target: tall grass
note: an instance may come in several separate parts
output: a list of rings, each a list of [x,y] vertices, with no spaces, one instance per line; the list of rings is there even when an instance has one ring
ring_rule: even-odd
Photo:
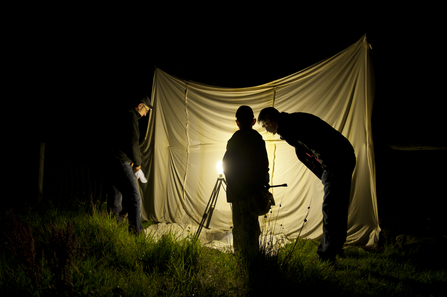
[[[275,253],[262,253],[244,258],[204,247],[192,238],[180,239],[173,233],[163,235],[158,241],[150,234],[143,236],[130,235],[126,224],[119,224],[107,214],[103,203],[59,207],[52,205],[36,208],[25,208],[19,211],[4,210],[1,214],[0,251],[0,296],[18,295],[23,296],[245,296],[277,294],[297,295],[312,294],[324,294],[350,296],[442,296],[447,292],[445,258],[438,258],[429,265],[425,262],[430,256],[425,251],[422,255],[416,251],[404,251],[387,244],[381,251],[352,247],[345,249],[345,258],[338,258],[335,266],[316,261],[316,249],[319,243],[314,240],[300,240],[281,248]]]

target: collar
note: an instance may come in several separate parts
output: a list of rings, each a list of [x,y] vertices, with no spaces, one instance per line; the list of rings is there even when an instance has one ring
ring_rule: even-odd
[[[285,126],[285,124],[283,124],[284,120],[284,119],[288,114],[289,113],[281,112],[280,115],[277,120],[277,134],[281,137],[279,138],[284,139],[281,135],[281,128],[284,128]]]
[[[141,117],[141,114],[138,113],[135,109],[136,108],[131,108],[134,113],[137,117],[138,120],[141,119],[142,115]]]

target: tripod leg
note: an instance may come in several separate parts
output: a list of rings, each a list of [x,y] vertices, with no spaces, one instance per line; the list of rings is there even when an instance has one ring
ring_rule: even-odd
[[[201,231],[204,226],[204,225],[206,221],[206,228],[208,228],[211,221],[212,216],[215,206],[217,202],[217,199],[219,195],[219,191],[222,184],[223,179],[218,178],[215,185],[210,198],[208,202],[207,206],[202,217],[202,219],[200,223],[195,237],[198,239],[200,235]]]
[[[208,228],[210,228],[209,227],[213,213],[214,211],[218,196],[218,191],[213,193],[212,202],[209,209],[207,216],[206,226],[204,227]]]
[[[208,219],[208,225],[209,227],[209,222],[211,218],[213,207],[212,209],[213,202],[215,198],[214,191],[211,196],[207,206],[203,215],[196,234],[196,239],[198,239],[200,235],[201,231],[204,226],[207,219]]]

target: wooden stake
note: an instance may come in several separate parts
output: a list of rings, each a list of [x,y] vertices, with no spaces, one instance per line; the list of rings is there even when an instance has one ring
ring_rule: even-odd
[[[39,203],[42,202],[43,192],[44,169],[45,146],[45,143],[43,142],[40,143],[39,152],[39,164],[38,183],[38,201]]]

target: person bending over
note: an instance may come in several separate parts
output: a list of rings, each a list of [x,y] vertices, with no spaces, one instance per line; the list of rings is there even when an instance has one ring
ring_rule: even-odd
[[[298,112],[292,113],[280,112],[272,107],[262,109],[258,117],[258,121],[267,132],[277,134],[295,149],[298,159],[321,180],[324,187],[324,193],[322,209],[323,215],[323,236],[317,251],[319,260],[334,262],[336,255],[342,254],[342,249],[347,237],[347,225],[352,173],[356,164],[356,159],[352,145],[342,134],[317,116],[308,113]]]

